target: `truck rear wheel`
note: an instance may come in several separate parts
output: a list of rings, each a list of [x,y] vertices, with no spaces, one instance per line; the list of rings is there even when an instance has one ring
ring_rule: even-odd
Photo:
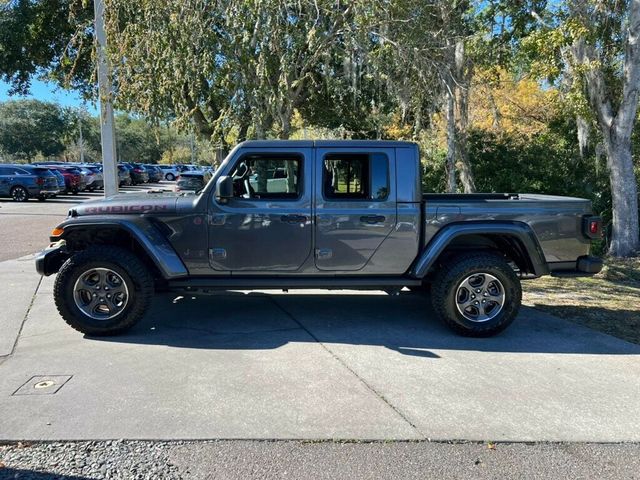
[[[514,271],[501,255],[488,253],[477,253],[454,257],[442,266],[434,281],[432,300],[435,311],[448,326],[461,335],[475,337],[486,337],[494,335],[505,329],[513,322],[519,311],[522,294],[520,282]]]
[[[114,246],[95,246],[74,255],[61,267],[54,284],[54,299],[59,313],[70,326],[85,334],[93,336],[102,336],[119,334],[129,329],[141,319],[148,307],[154,292],[153,285],[153,278],[145,265],[129,251]]]

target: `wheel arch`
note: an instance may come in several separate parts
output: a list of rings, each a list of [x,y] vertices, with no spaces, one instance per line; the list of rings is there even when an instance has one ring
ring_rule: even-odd
[[[62,224],[64,232],[60,238],[65,240],[67,250],[71,252],[83,250],[93,245],[113,245],[120,246],[137,254],[158,278],[167,279],[177,279],[188,275],[187,269],[173,247],[154,224],[149,221],[135,223],[123,220],[109,220],[107,221],[93,221]]]
[[[434,266],[448,256],[462,252],[467,252],[471,249],[497,251],[506,256],[510,261],[514,262],[522,273],[532,275],[536,277],[549,274],[549,270],[543,252],[535,235],[530,226],[522,222],[467,222],[448,225],[440,230],[427,245],[414,264],[410,272],[412,277],[421,278],[427,276]]]

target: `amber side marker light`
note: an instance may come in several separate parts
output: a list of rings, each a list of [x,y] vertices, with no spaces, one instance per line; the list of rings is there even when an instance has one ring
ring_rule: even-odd
[[[57,227],[52,230],[51,235],[53,237],[57,237],[62,235],[64,231],[63,228],[62,228]]]

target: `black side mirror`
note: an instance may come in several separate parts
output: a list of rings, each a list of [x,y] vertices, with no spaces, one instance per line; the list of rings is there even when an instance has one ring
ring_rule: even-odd
[[[217,179],[216,183],[215,194],[216,200],[220,203],[227,203],[230,198],[233,198],[233,179],[229,176],[222,176]]]

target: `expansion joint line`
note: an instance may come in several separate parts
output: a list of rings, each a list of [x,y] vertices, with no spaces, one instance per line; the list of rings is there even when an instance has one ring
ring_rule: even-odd
[[[298,325],[332,357],[354,376],[371,392],[390,408],[405,422],[413,429],[416,431],[421,438],[427,438],[412,421],[408,417],[408,416],[395,406],[383,395],[378,391],[364,379],[343,360],[328,347],[299,320],[290,312],[279,303],[273,296],[269,296],[269,297],[279,310],[283,312],[288,317]]]

